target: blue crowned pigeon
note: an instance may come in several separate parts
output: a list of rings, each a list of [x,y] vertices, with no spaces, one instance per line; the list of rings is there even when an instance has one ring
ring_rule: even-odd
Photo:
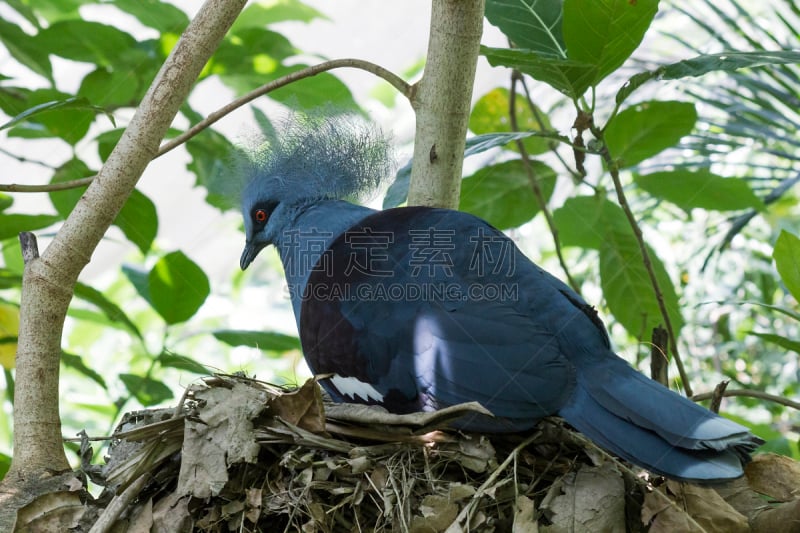
[[[312,372],[325,377],[319,381],[335,401],[379,405],[394,413],[427,411],[476,400],[495,416],[471,414],[453,423],[461,430],[499,433],[529,430],[544,416],[558,415],[606,450],[653,472],[679,480],[709,482],[740,477],[752,451],[763,442],[742,426],[717,415],[637,372],[611,350],[608,334],[594,309],[569,287],[530,261],[505,235],[480,218],[459,211],[425,207],[407,207],[378,211],[345,201],[377,186],[389,170],[388,142],[369,129],[344,119],[324,120],[298,119],[272,140],[248,173],[242,197],[246,244],[239,266],[245,270],[264,247],[274,244],[282,260],[305,358]]]

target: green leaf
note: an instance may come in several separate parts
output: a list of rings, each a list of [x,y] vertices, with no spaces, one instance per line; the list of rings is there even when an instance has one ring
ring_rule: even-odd
[[[185,29],[189,22],[189,18],[183,10],[171,4],[157,0],[113,0],[113,5],[119,9],[134,16],[145,26],[156,29],[161,33],[165,33],[180,34]]]
[[[77,355],[64,352],[61,353],[61,361],[64,365],[64,366],[72,369],[87,377],[104,389],[107,390],[107,386],[102,376],[94,370],[86,365],[81,357]]]
[[[616,95],[616,103],[620,104],[635,91],[650,80],[673,80],[688,77],[698,77],[716,71],[731,72],[740,69],[786,64],[795,64],[800,63],[800,51],[782,50],[780,51],[726,52],[699,56],[660,67],[654,70],[638,73],[629,79]]]
[[[569,59],[594,65],[595,73],[590,83],[593,87],[623,64],[626,60],[640,44],[658,9],[658,0],[638,0],[633,2],[629,0],[564,0],[563,32]]]
[[[120,228],[127,238],[138,247],[144,256],[150,249],[158,231],[158,218],[155,205],[149,198],[135,188],[114,221],[114,225]]]
[[[125,130],[125,128],[118,128],[106,131],[98,135],[95,139],[97,143],[98,154],[101,160],[105,162],[110,154],[116,146]]]
[[[531,183],[522,161],[518,159],[480,168],[475,174],[462,180],[459,209],[483,218],[498,229],[506,229],[519,226],[532,219],[539,211],[539,205],[533,192]],[[554,170],[539,161],[531,161],[533,173],[537,178],[545,198],[549,198],[554,189],[557,175]]]
[[[210,373],[208,368],[189,357],[168,352],[164,352],[158,356],[158,361],[162,367],[174,368],[200,374],[206,375]]]
[[[56,191],[50,191],[48,195],[58,214],[63,218],[67,218],[74,208],[86,189],[85,185],[84,187],[68,189]],[[95,174],[84,162],[78,159],[71,159],[58,168],[51,179],[50,184],[57,184],[72,181],[91,176]]]
[[[139,295],[149,303],[150,303],[150,289],[148,281],[148,272],[142,270],[136,267],[128,265],[122,265],[122,271],[131,284],[133,285]]]
[[[96,65],[100,67],[113,65],[124,52],[136,46],[137,42],[131,35],[112,26],[85,20],[74,19],[55,22],[47,28],[43,30],[35,37],[37,46],[42,49],[64,58]]]
[[[48,50],[41,48],[37,43],[34,37],[30,36],[16,25],[0,18],[0,40],[12,57],[35,73],[40,75],[49,81],[54,84],[52,73],[52,66],[49,57]]]
[[[599,259],[602,291],[609,308],[619,322],[624,326],[631,336],[638,338],[649,338],[653,328],[664,324],[657,300],[637,242],[631,233],[622,233],[615,231],[607,232],[600,248]],[[652,249],[648,247],[648,252],[674,332],[676,336],[684,323],[682,318],[675,289],[661,261]]]
[[[173,393],[165,384],[148,377],[144,377],[132,374],[120,374],[119,377],[131,395],[133,395],[143,406],[147,407],[158,404],[173,398]]]
[[[107,298],[99,291],[81,282],[77,282],[74,288],[74,295],[78,298],[87,302],[97,307],[110,321],[118,323],[122,325],[139,339],[143,339],[142,335],[135,323],[131,320],[119,306]]]
[[[0,240],[8,239],[13,237],[16,238],[20,232],[37,230],[51,226],[61,220],[59,216],[47,215],[7,214],[0,213]]]
[[[778,272],[783,282],[796,301],[800,302],[800,239],[796,236],[784,230],[782,230],[775,244],[772,256],[774,258]]]
[[[746,208],[763,209],[764,204],[753,192],[744,180],[735,178],[727,178],[714,174],[706,169],[691,170],[683,168],[670,171],[657,172],[645,175],[635,175],[634,180],[637,185],[655,197],[672,202],[687,212],[694,208],[722,211],[748,209]]]
[[[508,90],[504,88],[495,88],[482,96],[474,105],[469,118],[469,129],[476,134],[484,134],[500,132],[510,132],[511,128],[509,115],[510,103],[510,95]],[[518,95],[515,102],[515,110],[518,128],[523,131],[548,131],[552,129],[547,115],[537,108],[532,111],[527,102],[522,96]],[[550,141],[545,138],[529,137],[523,141],[527,152],[532,155],[548,152]],[[510,150],[517,151],[516,143],[507,145]]]
[[[681,138],[692,132],[697,119],[697,113],[693,103],[673,101],[648,101],[627,108],[611,119],[605,130],[605,141],[612,157],[619,162],[620,167],[630,167],[677,144]]]
[[[137,98],[139,82],[135,71],[110,71],[104,67],[90,73],[83,78],[78,94],[96,106],[101,106],[93,109],[101,110],[107,107],[131,107],[137,104]]]
[[[273,332],[254,331],[244,330],[215,330],[212,333],[217,339],[231,346],[246,346],[260,349],[265,351],[284,352],[295,350],[300,350],[300,342],[298,338],[291,336]]]
[[[800,354],[800,341],[793,340],[776,334],[758,332],[754,331],[750,331],[747,333],[761,338],[769,342],[796,353]]]
[[[599,195],[573,197],[566,200],[563,206],[553,211],[553,217],[560,241],[563,246],[573,246],[600,250],[608,232],[630,233],[631,229],[623,210],[616,204]]]
[[[9,195],[4,193],[0,193],[0,211],[2,211],[13,205],[13,197]]]
[[[538,54],[530,50],[522,49],[493,48],[481,46],[481,54],[485,56],[492,66],[502,66],[512,68],[529,75],[535,79],[544,82],[573,100],[580,98],[591,85],[593,80],[596,76],[596,70],[593,65],[574,60],[557,58]]]
[[[564,59],[568,56],[562,33],[563,0],[486,0],[485,15],[488,21],[497,27],[519,48],[526,48],[538,53]]]
[[[245,8],[237,18],[231,29],[232,34],[238,33],[245,28],[262,28],[276,23],[289,21],[309,23],[316,19],[330,20],[324,14],[305,4],[296,0],[284,0],[280,1],[262,1],[251,3]]]
[[[186,321],[194,315],[209,295],[210,289],[208,278],[201,268],[179,250],[166,255],[158,261],[148,275],[149,301],[153,307],[169,325]]]
[[[244,157],[240,149],[231,143],[226,137],[210,128],[186,142],[186,148],[193,160],[187,165],[188,170],[194,173],[197,179],[196,184],[205,187],[208,192],[206,202],[221,210],[238,208],[239,189],[241,185],[239,180],[231,177],[231,162],[239,160]]]
[[[92,116],[97,113],[105,113],[104,109],[100,107],[92,105],[86,98],[78,97],[70,97],[65,99],[45,102],[34,106],[19,114],[0,126],[0,130],[7,129],[30,119],[35,116],[56,111],[90,111]],[[74,138],[74,134],[68,137],[60,135],[66,140],[69,138]],[[114,120],[111,115],[107,115],[114,124]],[[85,130],[77,139],[82,138],[85,133]],[[58,134],[57,130],[53,132]],[[88,131],[88,123],[86,128]]]

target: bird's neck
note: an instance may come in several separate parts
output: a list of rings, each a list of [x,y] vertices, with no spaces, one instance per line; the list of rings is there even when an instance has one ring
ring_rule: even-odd
[[[367,216],[376,210],[338,200],[321,201],[284,206],[280,215],[284,222],[283,227],[275,241],[283,264],[295,316],[299,326],[300,306],[304,290],[310,273],[317,265],[322,255],[336,238]]]

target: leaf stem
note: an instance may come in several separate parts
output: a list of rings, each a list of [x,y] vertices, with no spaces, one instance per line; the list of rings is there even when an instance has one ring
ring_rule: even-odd
[[[629,205],[621,183],[618,164],[611,155],[605,142],[603,130],[597,127],[592,119],[589,129],[601,145],[599,153],[609,170],[620,206],[623,210],[630,225],[640,250],[645,268],[647,272],[664,322],[664,326],[669,336],[670,346],[682,383],[685,392],[688,397],[692,397],[693,393],[681,358],[678,350],[675,333],[665,305],[664,298],[654,271],[649,252],[645,244],[642,232]]]
[[[529,155],[522,140],[519,139],[515,141],[535,197],[541,211],[544,215],[554,241],[555,250],[558,260],[570,286],[574,290],[579,293],[581,288],[572,277],[564,259],[558,235],[558,231],[551,213],[548,208],[547,203],[539,183],[539,176],[537,176],[531,164]],[[515,104],[516,102],[516,86],[519,76],[512,73],[509,97],[509,113],[510,123],[512,131],[519,131],[519,126],[516,114]]]

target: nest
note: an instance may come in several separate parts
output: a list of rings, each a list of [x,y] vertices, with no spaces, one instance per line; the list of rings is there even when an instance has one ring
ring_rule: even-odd
[[[675,517],[699,531],[716,531],[699,522],[685,506],[689,500],[708,503],[698,512],[708,514],[708,508],[721,509],[711,517],[727,531],[748,530],[746,517],[732,508],[716,491],[671,482],[649,479],[602,451],[556,419],[545,419],[529,434],[487,436],[447,430],[448,422],[466,413],[486,411],[478,404],[464,404],[433,413],[394,415],[374,407],[324,402],[318,384],[312,380],[297,389],[285,389],[244,377],[218,375],[190,387],[177,409],[129,413],[115,433],[105,466],[90,465],[88,439],[82,444],[85,474],[106,489],[99,498],[90,502],[81,524],[102,531],[198,531],[202,532],[255,531],[353,532],[358,531],[438,532],[481,531],[642,531],[661,522],[661,527],[673,527]],[[692,497],[687,487],[700,491]]]

